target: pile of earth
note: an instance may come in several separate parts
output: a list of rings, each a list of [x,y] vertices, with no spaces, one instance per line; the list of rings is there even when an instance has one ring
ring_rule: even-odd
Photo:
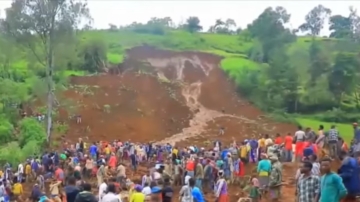
[[[193,52],[177,52],[166,50],[160,50],[146,46],[141,46],[130,49],[124,62],[100,75],[90,76],[75,76],[71,78],[71,86],[64,94],[76,110],[60,110],[60,121],[67,122],[69,126],[69,130],[65,136],[67,141],[75,141],[80,137],[89,142],[102,140],[111,141],[115,139],[123,141],[143,142],[152,141],[159,143],[170,143],[182,146],[197,145],[205,146],[210,144],[215,140],[219,140],[226,144],[231,143],[234,139],[239,141],[266,133],[273,134],[278,133],[283,134],[295,131],[295,126],[287,124],[276,123],[269,119],[258,109],[237,95],[235,87],[220,67],[221,57],[207,53]],[[297,166],[289,164],[284,166],[284,177],[286,185],[284,185],[282,201],[293,199],[294,188],[291,184]],[[240,186],[230,186],[230,201],[237,201],[241,193]],[[134,178],[140,178],[147,170],[147,166],[139,166],[139,172],[130,175]],[[81,115],[82,121],[78,125],[74,119],[68,119],[75,114]],[[220,127],[225,127],[225,135],[218,136]],[[213,195],[209,193],[205,195],[209,202],[214,200]],[[247,166],[246,170],[249,174],[255,166]],[[180,187],[176,187],[177,194]]]
[[[72,77],[71,81],[72,87],[65,92],[65,96],[76,102],[77,114],[82,115],[82,123],[78,124],[74,121],[69,121],[70,129],[66,138],[74,140],[80,137],[87,137],[90,141],[119,139],[123,141],[128,140],[137,142],[152,141],[185,144],[207,144],[213,140],[218,139],[228,143],[234,138],[240,140],[256,136],[262,133],[285,133],[294,131],[294,125],[275,123],[265,117],[258,109],[239,97],[234,86],[228,79],[219,66],[221,57],[210,54],[197,52],[177,52],[165,50],[160,50],[146,46],[132,48],[127,51],[127,56],[124,62],[117,67],[104,74],[93,76]],[[67,121],[70,113],[61,112],[61,119]],[[218,136],[220,126],[225,128],[225,135]]]

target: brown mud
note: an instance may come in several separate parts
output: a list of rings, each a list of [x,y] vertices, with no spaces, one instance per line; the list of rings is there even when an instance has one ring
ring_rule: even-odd
[[[130,140],[136,142],[154,141],[158,143],[168,143],[180,145],[206,145],[215,140],[220,140],[226,144],[235,140],[239,141],[267,133],[273,135],[277,133],[283,134],[295,131],[296,127],[289,124],[277,123],[267,118],[261,111],[237,94],[235,87],[219,66],[221,57],[206,53],[192,52],[177,52],[165,50],[159,50],[151,47],[144,46],[133,48],[127,51],[127,57],[124,62],[115,69],[109,69],[107,73],[94,76],[72,77],[71,81],[72,87],[65,92],[64,96],[75,101],[77,106],[76,114],[82,115],[82,123],[78,124],[73,120],[69,121],[68,117],[73,114],[60,110],[60,120],[68,122],[70,128],[65,138],[73,142],[81,137],[88,141],[111,140],[117,139],[123,141]],[[285,165],[284,170],[285,181],[289,184],[294,175],[297,165]],[[282,201],[294,200],[294,187],[286,185],[283,189]],[[239,187],[231,186],[230,191],[230,202],[237,201],[241,191]],[[218,135],[220,126],[225,128],[225,134],[221,136]],[[207,199],[213,202],[211,194],[207,194]],[[140,168],[141,172],[145,172],[144,168]],[[246,168],[249,172],[252,167]],[[136,173],[137,177],[142,176]]]

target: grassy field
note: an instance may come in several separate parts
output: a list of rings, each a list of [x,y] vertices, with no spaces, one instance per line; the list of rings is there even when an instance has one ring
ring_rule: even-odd
[[[330,129],[331,125],[335,125],[337,129],[338,129],[341,136],[342,137],[343,137],[345,141],[349,143],[353,137],[354,132],[353,128],[351,124],[345,124],[335,123],[323,122],[315,120],[303,118],[297,118],[296,121],[301,125],[304,127],[310,127],[314,130],[316,131],[319,127],[321,125],[323,125],[325,129],[326,130]]]

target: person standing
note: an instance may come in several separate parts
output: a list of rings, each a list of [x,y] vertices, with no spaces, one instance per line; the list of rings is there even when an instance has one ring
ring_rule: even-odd
[[[204,170],[203,166],[199,160],[198,160],[196,164],[195,175],[196,182],[196,186],[201,190],[202,190],[202,181],[204,178]]]
[[[360,189],[359,162],[359,157],[357,153],[357,158],[351,157],[344,152],[341,152],[340,159],[342,159],[342,163],[338,171],[339,176],[342,178],[342,181],[347,190],[347,196],[346,196],[344,201],[356,201],[356,195],[360,193]]]
[[[280,196],[280,192],[282,181],[282,171],[281,164],[276,156],[272,156],[270,159],[271,163],[272,163],[271,167],[271,171],[269,177],[268,190],[269,188],[269,195],[272,202],[277,202]]]
[[[295,145],[295,152],[296,160],[299,161],[300,161],[301,158],[303,153],[305,139],[306,137],[305,133],[302,129],[302,126],[299,126],[298,129],[298,131],[296,131],[294,137]]]
[[[199,188],[198,189],[195,185],[195,180],[192,178],[191,178],[188,180],[189,186],[191,189],[191,193],[193,201],[200,202],[205,202],[203,195]],[[223,201],[218,201],[221,202]]]
[[[226,181],[224,177],[224,172],[225,171],[221,170],[218,172],[218,176],[219,178],[215,186],[215,194],[216,200],[214,201],[221,202],[229,202],[228,193],[228,186]]]
[[[292,154],[293,156],[292,152],[293,136],[292,138],[291,133],[289,133],[285,136],[284,141],[284,146],[285,158],[285,162],[291,162],[292,160]]]
[[[296,193],[297,201],[300,202],[312,202],[317,201],[319,197],[320,185],[320,180],[319,176],[315,175],[313,175],[311,171],[313,167],[312,163],[307,161],[302,163],[302,165],[300,169],[301,174],[297,182],[296,189]]]
[[[360,150],[360,129],[358,127],[358,123],[353,123],[354,133],[354,139],[353,137],[354,145],[355,145],[354,148],[354,152],[359,152]]]
[[[103,183],[105,175],[106,175],[105,168],[105,166],[103,162],[101,162],[101,164],[98,169],[96,174],[97,178],[98,186],[99,186]]]
[[[325,146],[325,141],[324,126],[322,125],[319,126],[318,136],[315,142],[316,145],[317,143],[318,149],[318,154],[316,154],[320,157],[324,156],[325,155],[324,144]]]
[[[91,191],[91,185],[87,183],[86,183],[82,185],[83,187],[83,191],[78,194],[75,199],[75,202],[98,202],[98,201]]]
[[[327,140],[329,147],[329,152],[331,157],[333,158],[337,158],[338,154],[338,140],[339,134],[338,130],[337,130],[335,125],[332,125],[330,130],[328,131],[326,136],[328,141]]]
[[[321,170],[324,174],[321,178],[320,184],[320,188],[321,192],[320,199],[315,201],[324,202],[338,202],[346,196],[347,192],[347,190],[344,185],[342,181],[342,178],[337,174],[331,171],[331,159],[327,158],[321,161]]]
[[[262,154],[261,157],[262,158],[259,162],[257,167],[257,171],[259,178],[260,188],[263,188],[267,186],[269,182],[269,175],[271,171],[271,163],[266,154]]]
[[[64,190],[66,194],[67,202],[75,202],[75,198],[76,198],[80,191],[76,185],[76,178],[74,177],[70,177],[68,180],[68,185],[64,187]]]

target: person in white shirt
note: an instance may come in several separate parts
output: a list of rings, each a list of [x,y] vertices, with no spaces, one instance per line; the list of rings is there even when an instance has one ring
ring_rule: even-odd
[[[18,175],[17,179],[18,177],[18,182],[22,183],[23,176],[24,172],[24,167],[22,163],[21,162],[18,166]]]
[[[102,202],[103,196],[104,198],[105,192],[106,192],[108,187],[105,179],[104,178],[104,182],[101,183],[99,187],[99,194],[98,199],[99,197],[99,202]]]
[[[148,183],[147,182],[143,185],[145,185],[142,191],[142,192],[146,197],[146,195],[150,195],[152,193],[151,190],[151,189]]]
[[[116,194],[116,188],[114,184],[109,184],[107,187],[107,192],[102,198],[100,202],[122,202],[121,196],[120,198],[118,194]]]
[[[303,131],[301,126],[299,126],[298,129],[299,130],[295,132],[294,139],[296,143],[295,144],[295,152],[296,160],[299,161],[301,160],[301,158],[303,151],[304,144],[306,137],[305,132]]]

